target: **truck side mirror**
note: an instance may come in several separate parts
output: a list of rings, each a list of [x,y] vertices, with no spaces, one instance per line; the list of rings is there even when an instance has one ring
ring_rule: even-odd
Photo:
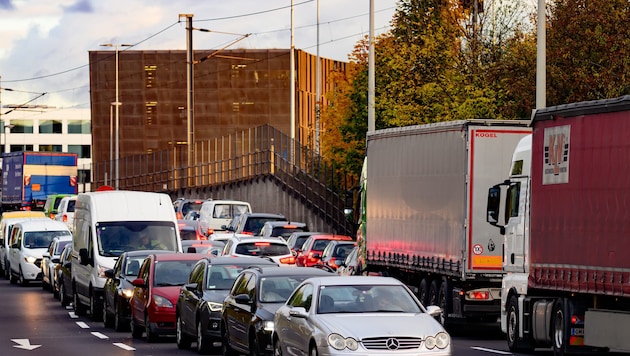
[[[505,221],[504,217],[502,213],[504,210],[501,209],[502,203],[502,195],[501,191],[504,184],[499,184],[489,188],[488,193],[487,205],[486,216],[486,221],[490,224],[500,229],[500,234],[503,235],[505,234],[505,226],[499,222],[501,221]]]

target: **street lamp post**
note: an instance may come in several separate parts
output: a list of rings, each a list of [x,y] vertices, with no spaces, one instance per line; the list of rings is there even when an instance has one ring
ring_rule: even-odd
[[[119,47],[128,47],[133,45],[125,44],[113,44],[109,43],[107,44],[103,44],[100,46],[111,47],[115,47],[115,101],[111,104],[116,106],[115,113],[115,189],[118,190],[119,188],[119,114],[121,102],[119,100],[119,80],[118,76],[119,68],[118,62],[119,56]],[[111,136],[110,141],[111,143]]]

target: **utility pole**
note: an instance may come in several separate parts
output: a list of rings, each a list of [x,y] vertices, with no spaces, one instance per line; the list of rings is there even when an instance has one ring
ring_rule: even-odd
[[[192,39],[193,26],[192,22],[193,14],[180,14],[179,17],[186,17],[186,31],[187,57],[186,61],[187,67],[187,108],[188,106],[187,115],[187,153],[188,177],[191,177],[192,168],[194,164],[193,154],[194,136],[194,82],[193,67],[194,63],[193,52],[193,37]]]
[[[374,29],[374,0],[370,0],[369,7],[370,5],[369,14],[369,42],[368,65],[368,132],[375,131],[375,68]]]

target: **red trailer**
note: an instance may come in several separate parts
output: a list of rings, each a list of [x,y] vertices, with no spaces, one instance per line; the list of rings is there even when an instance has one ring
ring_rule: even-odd
[[[630,351],[630,261],[627,256],[630,245],[630,120],[630,95],[619,98],[562,105],[534,111],[532,136],[524,139],[514,152],[509,179],[489,189],[487,215],[488,222],[499,227],[504,236],[504,276],[502,285],[501,323],[511,350],[516,351],[551,346],[557,356],[575,352],[615,350]]]

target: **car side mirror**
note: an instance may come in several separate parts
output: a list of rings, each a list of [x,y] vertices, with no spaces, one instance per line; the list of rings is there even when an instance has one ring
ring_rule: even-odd
[[[428,314],[435,318],[440,316],[442,312],[442,310],[439,306],[431,305],[429,306],[427,306],[426,309]]]
[[[251,301],[250,297],[246,294],[239,294],[234,297],[234,299],[237,303],[242,304],[251,304],[252,301]]]
[[[308,318],[308,314],[305,308],[303,307],[291,307],[290,311],[289,309],[289,314],[291,317],[304,318],[304,319]]]
[[[134,285],[136,287],[142,288],[146,288],[146,285],[143,279],[141,278],[137,278],[132,281],[132,285]]]
[[[108,278],[114,278],[114,276],[115,274],[113,269],[108,269],[104,271],[104,275]]]
[[[188,291],[193,292],[197,291],[198,284],[196,283],[191,283],[184,285],[184,288]]]

